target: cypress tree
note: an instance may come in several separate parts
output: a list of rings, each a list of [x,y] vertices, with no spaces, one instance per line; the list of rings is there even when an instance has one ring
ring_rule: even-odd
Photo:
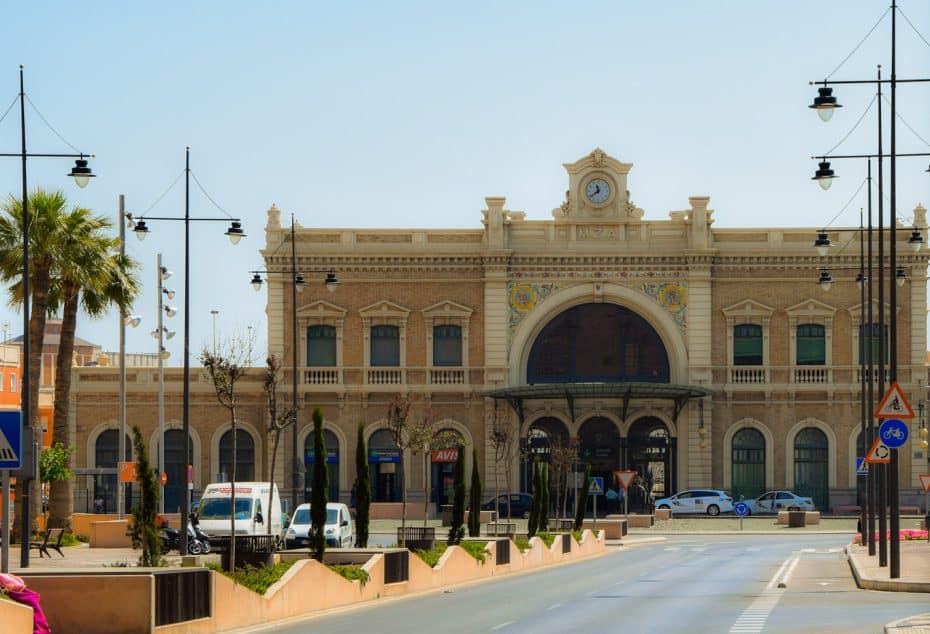
[[[367,547],[369,528],[369,511],[371,499],[370,470],[364,436],[364,424],[359,422],[357,434],[356,467],[356,547],[363,548]]]
[[[470,509],[468,527],[469,536],[474,537],[480,536],[481,501],[482,493],[482,485],[480,477],[477,450],[473,447],[473,462],[470,493],[469,491]]]
[[[579,498],[576,502],[576,508],[574,530],[581,530],[586,510],[589,486],[590,488],[591,470],[590,464],[587,464],[585,470],[585,475],[582,488],[579,494]]]
[[[316,407],[312,412],[314,447],[314,456],[311,499],[311,519],[310,544],[313,551],[313,557],[322,563],[326,544],[325,532],[328,479],[326,459],[327,455],[323,433],[322,411]]]
[[[139,561],[139,565],[145,567],[152,567],[162,565],[162,541],[156,525],[156,519],[159,503],[159,488],[154,467],[150,463],[148,451],[142,434],[138,426],[134,425],[132,429],[134,450],[137,457],[137,465],[141,489],[140,504],[131,510],[132,522],[129,527],[129,533],[134,548],[141,547],[142,551]]]
[[[539,465],[539,532],[544,533],[549,530],[549,465],[542,461]]]
[[[458,544],[464,534],[464,524],[465,502],[466,493],[465,488],[465,467],[464,446],[459,446],[454,473],[454,481],[453,504],[452,521],[449,533],[448,541],[449,545]]]

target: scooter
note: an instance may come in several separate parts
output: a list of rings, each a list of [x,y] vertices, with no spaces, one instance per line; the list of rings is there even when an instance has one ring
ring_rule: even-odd
[[[192,530],[196,540],[200,542],[202,554],[209,554],[211,550],[210,538],[209,535],[202,531],[200,528],[199,518],[195,514],[191,514],[189,522],[189,530]]]
[[[180,553],[180,531],[172,528],[162,528],[162,551],[165,555],[172,550],[178,550]],[[206,551],[204,549],[204,543],[198,537],[192,526],[188,524],[188,542],[187,549],[189,554],[194,555],[204,554],[209,551],[209,540],[206,541]]]

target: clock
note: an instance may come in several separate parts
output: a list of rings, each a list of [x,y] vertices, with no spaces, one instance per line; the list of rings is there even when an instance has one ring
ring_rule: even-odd
[[[598,205],[606,203],[611,194],[611,188],[609,183],[603,178],[595,178],[587,182],[585,189],[585,193],[588,200],[592,203]]]

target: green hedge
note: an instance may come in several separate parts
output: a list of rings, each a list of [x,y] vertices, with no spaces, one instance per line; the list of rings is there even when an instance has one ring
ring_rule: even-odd
[[[344,565],[336,564],[331,564],[327,566],[333,571],[339,574],[349,581],[360,580],[362,587],[369,581],[370,577],[369,573],[357,565],[351,564]]]
[[[239,584],[261,595],[265,593],[269,587],[281,579],[294,562],[282,562],[272,566],[262,566],[256,567],[248,565],[231,573],[225,571],[217,564],[207,564],[208,568],[226,575]]]

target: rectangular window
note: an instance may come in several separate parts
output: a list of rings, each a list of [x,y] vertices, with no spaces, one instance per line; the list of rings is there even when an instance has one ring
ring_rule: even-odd
[[[398,367],[400,364],[399,328],[396,326],[380,325],[371,327],[370,342],[370,365],[374,367],[378,366]]]
[[[734,326],[734,354],[733,365],[763,365],[763,357],[762,327],[754,324],[742,324]]]
[[[54,359],[52,354],[43,354],[42,357],[41,372],[42,386],[51,386],[53,381],[52,376],[54,365]]]
[[[878,364],[880,359],[879,350],[880,343],[879,338],[879,324],[872,323],[870,328],[868,324],[862,324],[860,327],[860,341],[859,346],[860,362],[869,363],[868,351],[869,341],[871,341],[871,362]],[[884,346],[884,362],[889,364],[890,354],[888,336],[888,326],[885,325],[882,345]]]
[[[307,365],[310,367],[333,367],[337,365],[336,330],[334,326],[320,325],[312,326],[307,329]]]
[[[0,372],[0,392],[4,392],[4,377],[2,372]]]
[[[16,381],[17,378],[15,374],[11,374],[10,377],[10,392],[16,392],[17,388]]]
[[[796,350],[796,361],[798,365],[825,365],[825,330],[824,326],[815,324],[804,324],[798,326],[796,336],[797,343]]]
[[[460,326],[452,325],[442,325],[433,327],[433,366],[462,366],[462,332]]]

